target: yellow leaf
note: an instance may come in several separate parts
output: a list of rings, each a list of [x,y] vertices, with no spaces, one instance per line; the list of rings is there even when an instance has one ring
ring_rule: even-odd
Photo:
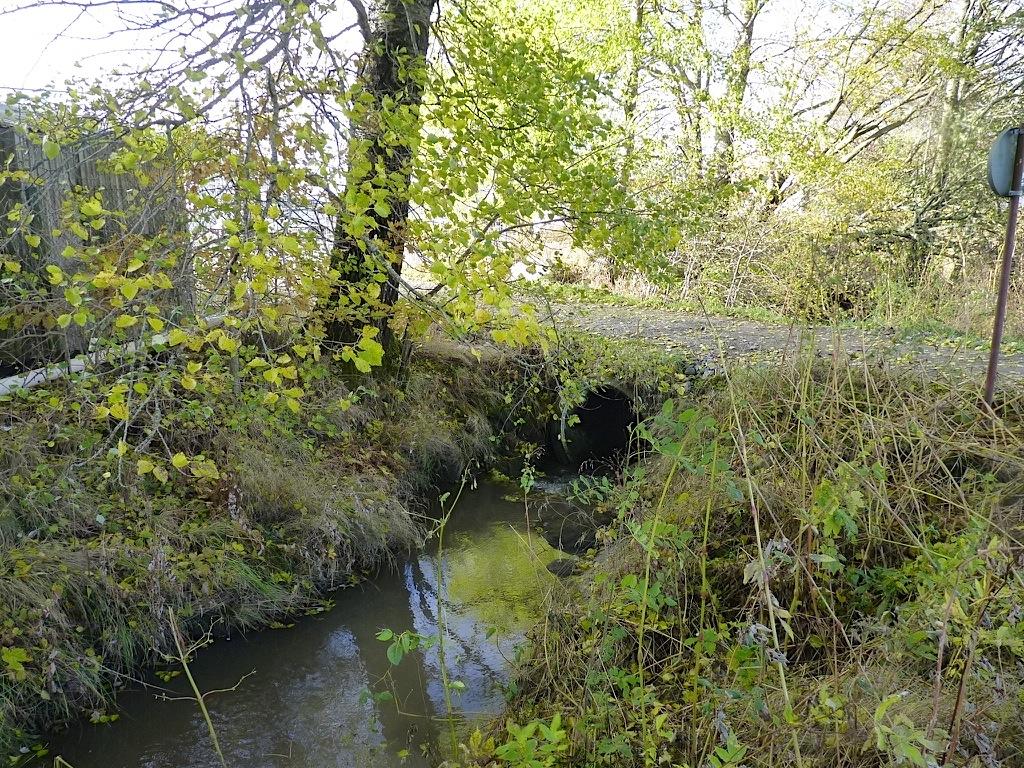
[[[182,469],[188,465],[189,459],[183,453],[179,452],[174,455],[171,460],[171,464],[178,469]]]
[[[139,459],[137,463],[137,471],[138,475],[144,475],[152,471],[155,466],[153,462],[147,459]]]
[[[139,286],[136,281],[129,281],[122,284],[119,289],[121,293],[126,299],[130,301],[138,294]]]
[[[164,328],[165,324],[163,320],[159,318],[153,317],[148,317],[147,322],[154,332],[160,332]]]
[[[290,255],[299,255],[301,248],[299,241],[295,237],[286,235],[279,236],[279,242],[283,250]]]
[[[127,406],[123,403],[114,403],[109,408],[109,414],[119,420],[127,420],[129,417],[129,412]]]
[[[109,287],[113,273],[106,271],[99,271],[93,278],[92,283],[97,288],[103,289]]]
[[[238,348],[238,342],[226,335],[221,335],[217,340],[218,347],[227,352],[235,352]]]
[[[185,375],[181,377],[181,386],[187,390],[191,391],[195,389],[198,383],[196,379],[191,376]]]
[[[179,328],[176,328],[171,330],[168,336],[168,344],[171,346],[176,346],[185,342],[188,338],[187,333]]]
[[[28,234],[24,236],[26,242],[30,247],[35,248],[39,246],[41,242],[41,239],[39,235],[32,234]]]
[[[79,209],[82,214],[87,217],[92,218],[98,217],[104,213],[104,210],[100,202],[97,198],[93,198],[82,203]]]
[[[169,479],[169,475],[166,469],[160,466],[155,466],[152,471],[154,476],[162,483],[166,483]]]
[[[116,319],[114,324],[117,329],[125,329],[137,324],[138,318],[131,315],[123,314]]]

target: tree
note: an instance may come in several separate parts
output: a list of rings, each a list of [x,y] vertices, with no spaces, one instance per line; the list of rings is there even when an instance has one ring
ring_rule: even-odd
[[[366,41],[352,99],[352,123],[345,188],[345,209],[336,222],[331,257],[331,269],[337,272],[327,305],[336,314],[328,321],[327,338],[334,343],[350,343],[358,339],[358,330],[337,311],[360,295],[368,296],[372,305],[384,309],[375,320],[386,342],[392,334],[387,323],[390,310],[397,301],[406,248],[414,154],[420,136],[422,99],[427,80],[426,64],[430,35],[430,20],[436,0],[387,0],[372,25],[363,17]]]

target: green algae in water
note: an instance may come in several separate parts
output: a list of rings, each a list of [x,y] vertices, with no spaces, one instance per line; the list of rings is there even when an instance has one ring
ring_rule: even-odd
[[[465,684],[465,691],[453,696],[453,706],[460,719],[499,713],[509,664],[527,628],[542,614],[546,592],[558,583],[545,566],[560,555],[536,532],[529,532],[523,503],[504,499],[501,487],[484,482],[477,490],[464,492],[447,525],[442,554],[430,549],[361,585],[336,593],[333,610],[298,621],[292,629],[270,630],[216,644],[199,653],[191,668],[202,690],[237,687],[206,699],[228,764],[234,768],[287,768],[427,766],[432,762],[421,753],[446,740],[445,700],[438,647],[408,655],[397,668],[387,662],[386,646],[375,637],[381,628],[437,635],[439,599],[444,607],[445,661],[449,678]],[[51,755],[61,754],[76,768],[212,768],[220,764],[211,748],[204,722],[194,702],[160,700],[150,691],[134,690],[119,697],[121,719],[109,725],[81,724],[51,740]],[[181,676],[166,684],[154,678],[151,684],[167,688],[167,696],[188,695]],[[380,692],[392,692],[393,700],[381,700]]]

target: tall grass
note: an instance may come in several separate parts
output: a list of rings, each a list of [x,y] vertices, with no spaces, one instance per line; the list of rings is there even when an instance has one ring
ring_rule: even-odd
[[[628,472],[618,499],[633,498],[605,536],[612,542],[597,558],[571,601],[553,606],[546,625],[535,632],[532,660],[523,671],[516,715],[547,718],[557,711],[571,726],[571,749],[558,759],[564,765],[790,766],[1016,765],[1024,761],[1024,584],[1019,573],[1024,475],[1024,401],[1017,392],[1006,392],[993,417],[980,410],[976,391],[870,365],[809,358],[727,371],[688,403],[671,406],[644,426],[648,455]]]
[[[97,452],[96,445],[117,445],[85,411],[48,405],[53,393],[39,390],[7,404],[15,414],[0,453],[0,682],[0,751],[27,742],[26,728],[40,729],[86,710],[101,718],[111,706],[115,684],[209,626],[255,628],[310,605],[320,592],[347,584],[387,562],[394,551],[418,545],[424,533],[417,515],[416,496],[456,465],[489,454],[498,443],[491,424],[513,423],[502,389],[517,382],[517,364],[497,355],[479,363],[459,350],[435,345],[414,358],[406,382],[365,380],[358,398],[331,372],[309,385],[303,412],[297,415],[228,400],[231,393],[207,396],[208,413],[197,420],[194,404],[177,411],[169,400],[154,418],[158,439],[175,450],[215,457],[222,472],[214,480],[178,473],[163,483],[125,467],[116,450]],[[77,389],[62,389],[59,397],[75,400]],[[176,616],[181,636],[172,631],[167,616]],[[54,388],[73,388],[72,382],[55,382]]]

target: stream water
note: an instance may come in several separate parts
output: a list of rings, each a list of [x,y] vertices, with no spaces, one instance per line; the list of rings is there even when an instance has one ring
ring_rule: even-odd
[[[387,644],[375,638],[383,627],[435,637],[439,632],[438,605],[443,616],[445,666],[449,679],[465,685],[449,686],[454,711],[463,719],[498,713],[510,664],[527,628],[538,618],[545,592],[557,583],[545,566],[559,556],[536,531],[529,531],[522,504],[505,500],[506,488],[486,483],[464,492],[444,531],[443,551],[435,545],[361,585],[337,592],[333,608],[317,616],[302,618],[291,627],[218,642],[200,652],[190,667],[202,690],[231,689],[205,698],[228,766],[232,768],[281,767],[307,768],[429,765],[422,750],[446,741],[449,731],[439,647],[407,655],[397,667],[386,658]],[[166,700],[190,693],[183,675],[165,685],[154,678],[155,689],[126,691],[118,697],[120,718],[108,725],[80,724],[51,740],[51,755],[62,755],[74,768],[213,768],[219,765],[205,723],[194,700]],[[372,697],[369,692],[394,691],[392,702]]]

